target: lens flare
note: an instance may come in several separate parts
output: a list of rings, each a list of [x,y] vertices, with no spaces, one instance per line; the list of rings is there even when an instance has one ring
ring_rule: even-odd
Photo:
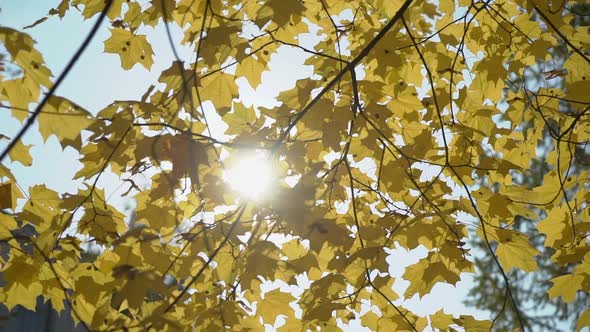
[[[224,180],[229,184],[231,188],[237,192],[243,197],[252,200],[258,200],[263,198],[268,195],[273,181],[273,170],[270,159],[266,153],[260,152],[254,152],[250,155],[246,155],[238,158],[228,170],[223,173]]]

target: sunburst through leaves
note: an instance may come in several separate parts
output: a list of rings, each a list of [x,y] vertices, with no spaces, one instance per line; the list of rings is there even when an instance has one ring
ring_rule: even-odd
[[[245,153],[238,156],[231,163],[229,169],[223,172],[223,178],[233,190],[240,194],[243,198],[256,201],[268,197],[272,189],[275,176],[275,171],[272,165],[269,153],[258,151],[249,153]]]

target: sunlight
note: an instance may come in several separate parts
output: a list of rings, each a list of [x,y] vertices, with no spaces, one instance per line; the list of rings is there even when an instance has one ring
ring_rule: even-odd
[[[232,189],[239,193],[242,197],[253,200],[258,200],[264,198],[270,190],[273,180],[273,168],[270,160],[267,154],[263,152],[257,151],[245,156],[237,157],[231,165],[229,169],[223,172],[223,179],[230,185]]]

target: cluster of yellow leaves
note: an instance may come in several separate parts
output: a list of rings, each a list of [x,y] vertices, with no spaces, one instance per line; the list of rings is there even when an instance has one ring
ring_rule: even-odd
[[[13,116],[22,121],[27,117],[28,113],[29,105],[39,99],[42,87],[48,88],[51,84],[52,73],[45,65],[44,59],[40,52],[34,48],[34,41],[29,35],[7,27],[0,26],[0,42],[6,50],[9,56],[8,61],[16,66],[19,73],[14,77],[5,77],[5,72],[0,70],[0,102],[8,102],[11,107]]]
[[[150,70],[155,53],[142,30],[166,22],[182,28],[184,46],[195,48],[192,62],[175,61],[138,101],[115,101],[94,116],[65,98],[53,96],[38,118],[43,139],[55,134],[62,145],[78,150],[83,167],[75,176],[87,185],[76,193],[58,193],[40,185],[29,188],[28,199],[20,210],[15,201],[22,196],[8,167],[0,167],[0,218],[2,286],[0,300],[10,309],[19,304],[32,310],[39,295],[59,311],[67,307],[76,321],[93,330],[127,329],[132,330],[263,330],[265,323],[286,331],[308,329],[337,330],[340,323],[358,318],[365,327],[381,331],[464,328],[469,331],[488,331],[493,322],[439,312],[423,317],[405,309],[402,300],[428,294],[437,283],[457,284],[462,272],[474,272],[466,241],[471,235],[484,238],[502,276],[515,269],[528,272],[537,270],[536,255],[552,251],[554,264],[573,267],[572,272],[553,279],[549,295],[572,301],[578,292],[590,291],[590,218],[586,143],[590,140],[588,28],[570,26],[574,13],[536,1],[439,1],[324,1],[153,0],[148,2],[114,0],[108,13],[112,26],[104,50],[118,55],[125,70],[139,64]],[[0,100],[20,121],[25,119],[30,106],[51,83],[51,74],[28,34],[0,26],[0,41],[22,73],[17,77],[0,77]],[[246,203],[230,193],[223,181],[224,155],[255,149],[269,150],[283,174],[299,178],[293,188],[281,181],[267,200]],[[236,79],[243,77],[256,89],[273,56],[283,47],[296,47],[309,55],[304,64],[313,67],[314,77],[297,81],[295,87],[278,95],[279,107],[254,109],[241,103]],[[546,77],[564,79],[563,88],[513,87],[510,81],[541,60],[551,60],[550,48],[568,47],[566,62]],[[137,202],[135,224],[128,223],[96,184],[104,172],[116,173]],[[403,278],[410,284],[403,294],[395,294],[385,249],[397,245],[409,249],[425,247],[429,255],[406,268]],[[541,185],[532,189],[513,180],[530,175],[530,164],[548,130],[553,143],[545,161],[551,167]],[[47,14],[62,17],[74,6],[88,19],[104,10],[103,0],[64,0]],[[538,221],[537,230],[545,236],[545,248],[534,248],[527,237],[511,227],[517,215]],[[228,141],[211,136],[204,109],[211,104],[227,126]],[[19,144],[10,153],[11,160],[31,165],[28,146]],[[267,281],[278,281],[300,289],[299,293],[261,287]],[[303,44],[298,37],[315,30],[316,45]],[[590,324],[590,310],[578,319],[578,329]],[[145,189],[136,185],[139,178],[149,180]],[[92,252],[86,241],[101,249]],[[372,309],[362,314],[365,303]],[[458,218],[462,211],[471,218]]]

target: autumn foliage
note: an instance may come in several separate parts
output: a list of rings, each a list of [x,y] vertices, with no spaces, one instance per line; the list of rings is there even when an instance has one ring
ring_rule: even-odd
[[[38,296],[91,331],[263,330],[266,323],[281,331],[336,330],[340,323],[356,319],[371,330],[394,331],[450,330],[487,331],[502,317],[500,309],[489,321],[439,312],[423,317],[403,307],[403,299],[427,295],[437,283],[457,284],[463,273],[475,273],[469,241],[479,238],[501,281],[497,291],[517,314],[508,324],[517,330],[529,330],[523,301],[512,294],[513,271],[536,272],[538,258],[546,255],[562,275],[546,277],[552,284],[546,296],[571,301],[590,290],[590,194],[589,187],[590,93],[589,27],[572,23],[579,15],[570,8],[585,1],[503,0],[499,1],[305,0],[240,1],[236,0],[63,0],[35,25],[67,15],[90,17],[88,42],[99,27],[109,26],[111,36],[104,41],[105,56],[118,56],[123,70],[139,66],[151,69],[155,54],[145,33],[146,29],[176,26],[183,30],[182,44],[194,51],[192,59],[175,59],[139,100],[115,100],[103,110],[86,110],[54,91],[69,70],[75,70],[75,56],[64,73],[53,75],[27,32],[0,26],[0,43],[6,50],[3,62],[19,69],[19,75],[0,73],[0,107],[26,124],[36,122],[44,140],[55,134],[62,146],[78,150],[82,167],[75,176],[85,184],[78,192],[58,193],[40,184],[21,191],[8,161],[31,165],[30,147],[16,137],[3,150],[0,172],[1,302],[10,309],[18,305],[34,310]],[[302,49],[314,74],[277,96],[279,106],[268,108],[243,104],[236,79],[243,76],[253,89],[260,85],[273,55],[283,47]],[[263,151],[275,168],[273,192],[258,200],[247,199],[230,190],[222,174],[232,156]],[[402,278],[410,283],[403,294],[394,293],[387,248],[415,249],[423,245],[429,254],[406,268]],[[115,208],[98,181],[106,173],[115,173],[136,203],[133,220]],[[229,127],[224,137],[212,136],[205,109],[212,108]],[[514,226],[516,218],[526,218],[544,240],[541,246],[532,245],[530,237]],[[538,185],[527,185],[533,162],[541,160],[547,169]],[[540,67],[545,77],[536,84],[526,84],[526,71]],[[577,329],[590,325],[590,309],[577,317]],[[297,289],[260,287],[268,281],[278,281]],[[305,44],[298,36],[313,30],[315,43]],[[148,187],[138,187],[138,178],[148,179]],[[556,49],[566,49],[558,60]]]

